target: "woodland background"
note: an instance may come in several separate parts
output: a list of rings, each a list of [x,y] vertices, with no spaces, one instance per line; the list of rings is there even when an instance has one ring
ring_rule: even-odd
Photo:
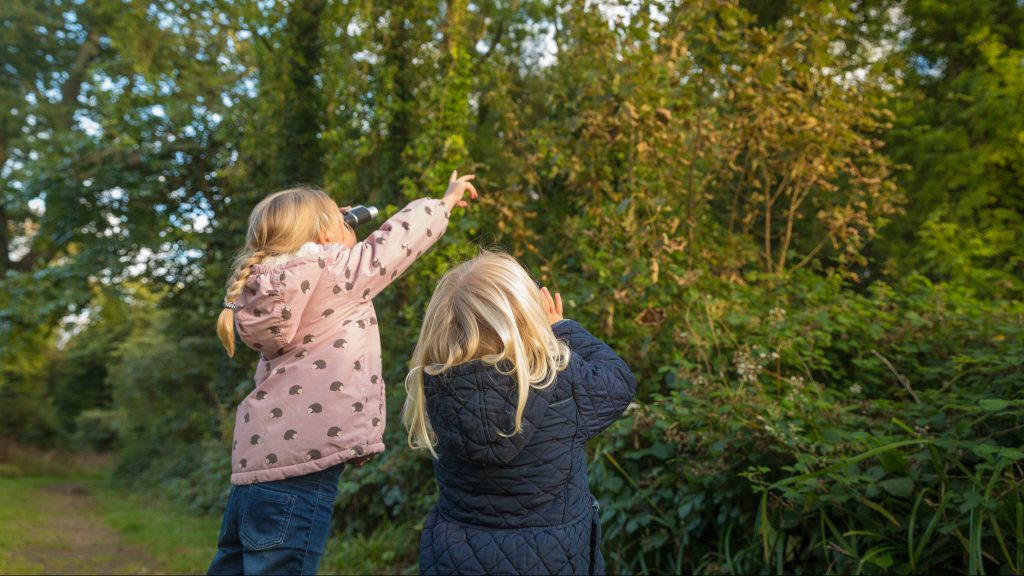
[[[838,0],[565,2],[560,0],[230,1],[5,0],[0,7],[0,461],[13,446],[114,453],[110,482],[134,491],[154,491],[199,514],[219,514],[226,499],[233,406],[250,388],[255,352],[226,358],[213,330],[231,260],[243,241],[248,212],[262,195],[294,183],[320,185],[342,204],[373,203],[389,214],[411,198],[442,193],[449,171],[476,172],[483,199],[454,221],[441,242],[377,300],[389,386],[389,451],[361,469],[345,473],[332,540],[368,542],[378,570],[415,571],[418,524],[436,496],[428,458],[406,448],[397,415],[404,393],[400,384],[433,283],[446,268],[484,246],[503,246],[567,299],[567,312],[619,350],[641,382],[635,407],[589,446],[592,488],[600,499],[609,571],[649,573],[1022,573],[1024,565],[1024,4],[1018,0]]]

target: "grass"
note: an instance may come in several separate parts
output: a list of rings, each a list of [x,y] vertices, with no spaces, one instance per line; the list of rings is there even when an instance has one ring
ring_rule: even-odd
[[[114,529],[124,544],[143,553],[144,559],[111,559],[114,564],[123,560],[124,571],[183,574],[205,573],[216,547],[221,517],[191,513],[177,506],[158,493],[133,492],[109,482],[111,459],[104,455],[58,452],[16,448],[0,467],[0,541],[0,574],[38,574],[46,567],[21,553],[31,548],[72,549],[59,541],[63,536],[48,528],[47,516],[55,513],[45,507],[47,495],[39,490],[58,484],[80,484],[88,487],[92,503],[74,512],[90,516],[87,520]],[[332,533],[320,568],[322,574],[416,574],[419,532],[413,524],[383,525],[369,536],[346,537]]]
[[[105,523],[116,530],[126,542],[144,548],[155,562],[172,574],[204,574],[215,552],[220,523],[220,517],[190,513],[157,496],[126,492],[123,488],[113,486],[106,480],[92,483],[94,496],[99,504],[99,515]]]
[[[215,551],[220,522],[219,517],[191,513],[172,504],[158,495],[131,492],[110,482],[108,473],[113,461],[108,455],[37,450],[17,446],[0,467],[0,554],[0,574],[35,574],[46,568],[22,552],[40,548],[61,550],[72,548],[59,540],[64,536],[48,528],[47,514],[53,516],[54,510],[47,510],[47,495],[38,491],[55,484],[79,484],[87,487],[92,500],[74,513],[88,515],[88,521],[112,528],[127,546],[144,552],[143,567],[146,571],[180,574],[205,572]],[[123,559],[127,571],[137,571],[139,560]],[[111,559],[115,564],[121,559]]]
[[[41,538],[45,539],[48,535],[32,528],[40,514],[40,504],[39,499],[28,497],[39,486],[57,481],[56,479],[38,478],[0,478],[0,534],[4,535],[0,540],[0,572],[7,574],[38,574],[43,567],[15,553],[16,551],[33,545]]]
[[[417,574],[418,568],[419,530],[413,524],[385,524],[377,528],[370,536],[344,537],[336,534],[331,537],[319,570],[321,574]]]
[[[10,450],[5,461],[0,464],[0,478],[37,477],[60,478],[102,476],[113,466],[113,457],[109,455],[89,452],[71,452],[55,450],[42,450],[28,447],[14,446]]]

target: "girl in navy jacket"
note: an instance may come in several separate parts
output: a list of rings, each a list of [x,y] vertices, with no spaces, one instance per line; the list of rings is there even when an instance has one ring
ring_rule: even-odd
[[[406,381],[408,396],[402,413],[412,447],[431,450],[440,496],[425,522],[420,545],[420,572],[424,574],[603,574],[597,503],[589,491],[584,443],[610,425],[625,410],[635,394],[637,384],[629,368],[609,347],[574,321],[562,319],[561,297],[537,288],[527,272],[510,255],[486,252],[452,270],[441,279],[429,305]]]

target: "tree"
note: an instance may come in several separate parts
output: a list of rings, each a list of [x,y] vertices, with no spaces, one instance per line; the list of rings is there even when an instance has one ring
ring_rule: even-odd
[[[0,32],[5,64],[0,72],[0,101],[5,109],[0,125],[0,395],[7,399],[37,394],[61,323],[69,313],[87,314],[95,293],[118,286],[126,277],[143,276],[174,284],[193,273],[197,241],[219,200],[214,176],[232,153],[214,133],[233,101],[243,92],[238,65],[224,65],[221,56],[238,48],[229,35],[217,35],[219,17],[210,17],[215,3],[194,3],[192,11],[180,11],[167,3],[71,2],[58,1],[5,3],[0,14]]]
[[[892,156],[908,168],[900,172],[900,184],[908,195],[909,217],[894,227],[884,249],[896,258],[896,271],[920,270],[937,279],[953,279],[980,292],[997,295],[1019,295],[1024,288],[1024,154],[1019,137],[1024,128],[1024,116],[1020,112],[1024,98],[1024,7],[1018,2],[989,1],[962,3],[911,1],[905,4],[905,19],[912,32],[902,50],[906,88],[897,104],[897,122],[889,137]]]

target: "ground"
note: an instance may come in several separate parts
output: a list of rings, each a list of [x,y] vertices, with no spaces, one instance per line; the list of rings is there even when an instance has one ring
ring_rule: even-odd
[[[103,477],[20,476],[16,477],[0,477],[0,574],[202,574],[215,550],[219,519],[188,512],[158,499],[135,494],[113,486]]]
[[[145,574],[163,571],[145,551],[138,546],[124,542],[121,536],[105,524],[97,512],[97,504],[88,485],[83,483],[44,484],[37,487],[28,487],[25,480],[16,481],[5,479],[0,481],[0,489],[16,491],[21,495],[19,506],[30,506],[35,513],[31,516],[21,515],[8,525],[19,545],[0,559],[0,571],[7,573],[63,574]]]
[[[220,523],[220,514],[200,514],[174,503],[164,492],[145,492],[110,481],[111,464],[106,458],[81,464],[84,457],[36,452],[15,455],[16,464],[0,463],[0,574],[204,574],[215,550]],[[383,524],[372,535],[332,535],[320,568],[320,574],[415,574],[419,532],[415,526]]]

